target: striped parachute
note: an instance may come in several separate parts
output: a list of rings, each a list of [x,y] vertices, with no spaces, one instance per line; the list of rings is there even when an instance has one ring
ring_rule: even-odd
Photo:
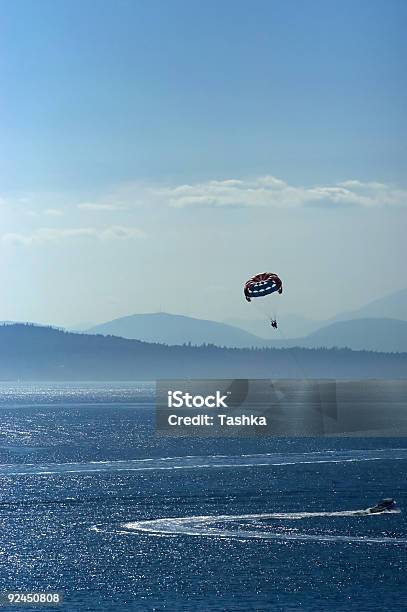
[[[261,273],[254,276],[247,281],[244,286],[244,294],[247,301],[250,302],[254,298],[260,298],[271,294],[275,292],[282,293],[282,282],[277,274],[269,272]]]
[[[277,274],[269,272],[264,272],[254,276],[247,281],[244,286],[244,294],[247,301],[251,302],[253,298],[259,298],[269,296],[277,292],[281,294],[283,290],[281,280]],[[267,317],[273,328],[277,329],[278,327],[276,315],[276,303],[273,296],[269,304],[268,300],[255,300],[255,303],[260,305],[260,308]]]

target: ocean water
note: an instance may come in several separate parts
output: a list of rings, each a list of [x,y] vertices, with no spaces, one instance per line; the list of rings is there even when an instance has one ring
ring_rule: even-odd
[[[402,438],[238,439],[171,437],[154,434],[153,387],[147,383],[99,384],[1,384],[0,389],[0,591],[63,592],[62,611],[214,611],[357,610],[407,610],[407,440]],[[363,511],[385,496],[397,499],[397,511],[371,515]],[[38,609],[8,606],[2,609]]]

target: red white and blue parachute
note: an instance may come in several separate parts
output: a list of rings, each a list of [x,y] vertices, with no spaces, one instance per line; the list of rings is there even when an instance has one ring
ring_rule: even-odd
[[[261,273],[254,276],[247,281],[244,286],[244,294],[247,301],[251,302],[252,299],[266,296],[275,292],[282,293],[282,282],[277,274],[269,272]]]

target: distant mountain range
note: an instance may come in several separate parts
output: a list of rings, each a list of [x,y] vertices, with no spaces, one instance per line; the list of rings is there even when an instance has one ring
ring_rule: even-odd
[[[121,318],[90,328],[87,333],[119,336],[125,338],[174,345],[190,344],[198,346],[205,343],[232,348],[269,347],[279,348],[296,346],[310,348],[323,348],[344,347],[356,350],[366,350],[386,352],[407,352],[407,321],[388,318],[359,318],[326,322],[323,326],[302,337],[291,338],[287,336],[283,320],[279,320],[279,330],[271,330],[273,334],[272,338],[262,338],[232,325],[189,317],[164,313],[137,314]],[[271,328],[266,321],[259,323],[265,332]]]
[[[345,320],[365,318],[386,318],[407,321],[407,288],[375,300],[356,310],[342,313],[334,317],[334,320]]]
[[[196,346],[207,344],[230,348],[272,347],[277,348],[298,346],[307,348],[336,347],[345,347],[357,350],[367,350],[383,352],[407,352],[407,288],[374,301],[355,311],[340,314],[333,319],[324,321],[312,321],[300,316],[282,314],[279,318],[279,327],[277,331],[272,329],[266,320],[235,320],[235,325],[173,314],[163,313],[135,314],[110,321],[85,329],[71,330],[94,334],[112,335],[145,342],[172,345],[190,344]],[[292,335],[293,330],[297,331],[296,335]]]
[[[342,348],[346,347],[355,350],[362,350],[392,352],[407,352],[407,321],[382,318],[366,318],[344,321],[339,321],[326,326],[302,338],[279,340],[272,341],[272,345],[276,347],[289,347],[298,346],[311,348],[332,347]]]
[[[263,348],[251,349],[231,349],[212,346],[168,346],[108,336],[66,332],[54,328],[20,324],[0,325],[0,380],[154,380],[158,378],[333,378],[352,379],[375,378],[386,379],[407,378],[407,353],[392,354],[341,349],[320,350],[294,348],[288,349]]]
[[[326,320],[312,320],[297,314],[285,314],[282,311],[279,317],[280,326],[285,338],[298,340],[322,328],[326,328],[331,324],[337,321],[347,321],[357,319],[366,319],[370,318],[379,319],[394,319],[403,321],[407,321],[407,289],[401,290],[370,302],[357,310],[340,313],[334,317]],[[258,336],[268,339],[276,339],[272,329],[268,329],[264,319],[242,319],[232,318],[225,321]]]
[[[280,311],[278,315],[278,320],[281,330],[284,330],[284,336],[288,338],[296,338],[305,336],[320,328],[321,326],[326,325],[326,321],[312,320],[297,314],[286,314]],[[266,340],[271,340],[275,339],[275,332],[268,323],[265,317],[261,319],[253,318],[254,319],[228,318],[224,323],[237,327]]]
[[[237,327],[223,323],[184,316],[165,313],[153,313],[151,314],[137,314],[116,319],[88,329],[87,333],[95,334],[114,335],[129,339],[136,339],[148,342],[157,342],[170,345],[179,345],[191,343],[198,346],[206,343],[235,348],[268,346],[269,342]]]

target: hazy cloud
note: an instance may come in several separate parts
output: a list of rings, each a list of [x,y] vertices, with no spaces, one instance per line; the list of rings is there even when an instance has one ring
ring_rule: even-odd
[[[125,213],[137,209],[141,211],[161,207],[187,208],[196,207],[231,208],[235,207],[256,208],[279,208],[288,210],[300,207],[339,208],[344,207],[375,208],[388,206],[401,207],[407,205],[407,190],[376,181],[363,182],[355,179],[341,181],[334,184],[301,186],[291,184],[271,175],[265,175],[250,179],[235,178],[177,185],[158,185],[136,182],[119,185],[91,201],[76,203],[68,202],[65,194],[52,194],[53,202],[47,207],[30,208],[27,213],[31,217],[73,215],[75,210],[108,214]],[[3,200],[3,205],[15,210],[15,202]]]
[[[110,226],[102,229],[96,228],[41,228],[30,234],[14,233],[13,232],[4,234],[1,239],[4,244],[22,246],[31,246],[40,245],[46,243],[57,243],[62,240],[90,238],[100,240],[112,240],[133,239],[143,237],[143,232],[139,229],[134,227]]]
[[[266,175],[252,180],[242,180],[234,179],[210,181],[202,183],[181,185],[171,188],[165,188],[160,191],[162,197],[167,199],[170,206],[181,208],[193,206],[220,207],[236,206],[243,207],[269,207],[292,208],[300,206],[357,206],[362,207],[401,206],[407,204],[407,190],[397,189],[391,186],[377,182],[363,182],[355,180],[344,181],[333,185],[320,185],[309,187],[291,185],[275,177]]]

